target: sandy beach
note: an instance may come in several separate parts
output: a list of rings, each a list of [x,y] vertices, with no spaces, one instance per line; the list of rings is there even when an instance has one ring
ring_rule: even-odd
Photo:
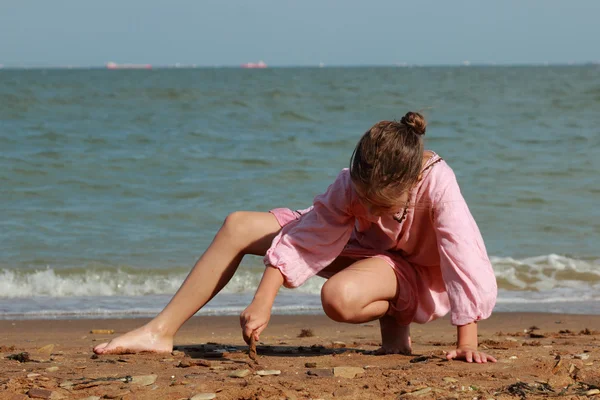
[[[274,316],[259,342],[257,363],[249,360],[248,349],[242,340],[237,317],[195,317],[187,322],[176,337],[176,350],[171,354],[149,354],[94,356],[91,350],[93,346],[143,324],[145,319],[11,320],[0,321],[0,399],[46,398],[55,399],[109,398],[117,399],[338,399],[456,398],[463,399],[542,398],[560,396],[571,398],[600,398],[600,316],[517,313],[497,313],[480,324],[480,347],[499,359],[495,364],[471,364],[461,361],[445,361],[444,352],[453,348],[456,332],[447,319],[412,327],[413,356],[395,355],[378,356],[369,353],[379,345],[379,324],[348,325],[336,323],[323,316]],[[90,333],[97,330],[108,332]]]

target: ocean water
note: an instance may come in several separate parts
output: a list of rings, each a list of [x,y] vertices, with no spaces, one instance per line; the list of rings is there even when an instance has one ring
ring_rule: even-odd
[[[456,173],[464,195],[481,230],[499,282],[498,311],[537,311],[600,314],[600,65],[561,67],[278,68],[261,70],[223,69],[172,69],[141,71],[75,70],[0,70],[0,315],[1,319],[151,316],[163,308],[230,212],[240,209],[262,211],[281,206],[304,208],[328,186],[348,161],[357,139],[378,120],[400,118],[407,110],[423,110],[429,121],[426,146],[444,157]],[[261,258],[247,256],[234,279],[201,313],[218,315],[239,313],[249,302],[263,270]],[[315,278],[297,290],[282,290],[274,308],[276,313],[319,313],[319,290],[324,280]]]

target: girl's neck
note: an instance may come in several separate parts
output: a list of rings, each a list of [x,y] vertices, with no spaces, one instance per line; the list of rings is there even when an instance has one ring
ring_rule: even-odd
[[[434,152],[429,150],[425,150],[424,152],[422,164],[422,168],[426,168],[425,167],[429,161],[434,155]]]

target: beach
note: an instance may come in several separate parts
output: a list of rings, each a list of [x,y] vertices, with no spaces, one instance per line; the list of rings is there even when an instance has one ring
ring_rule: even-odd
[[[0,244],[0,399],[39,398],[189,399],[194,398],[243,399],[383,399],[412,398],[509,399],[554,397],[599,398],[600,264],[600,192],[596,184],[600,161],[596,149],[600,148],[600,76],[598,66],[538,66],[268,68],[264,69],[210,68],[131,70],[83,69],[3,69],[0,73],[0,180],[2,184]],[[320,293],[324,280],[316,277],[295,290],[281,289],[273,308],[273,317],[258,346],[258,365],[250,360],[237,317],[251,301],[265,269],[263,257],[245,256],[233,279],[176,335],[174,354],[156,354],[93,356],[93,347],[143,324],[166,306],[231,211],[267,211],[275,207],[306,209],[346,166],[360,136],[377,121],[398,119],[409,110],[423,110],[429,123],[424,145],[441,156],[452,168],[483,237],[498,284],[498,299],[491,319],[480,322],[480,347],[499,359],[495,364],[478,365],[444,360],[444,352],[453,349],[456,331],[447,318],[412,328],[413,355],[373,356],[380,339],[378,324],[350,325],[331,322],[322,313]]]
[[[380,343],[378,322],[356,325],[335,323],[323,315],[274,315],[258,345],[256,362],[249,358],[248,347],[242,340],[238,317],[233,316],[201,316],[190,319],[176,335],[174,353],[160,354],[93,355],[92,347],[143,324],[148,319],[4,320],[0,322],[0,399],[48,398],[81,399],[88,398],[131,399],[234,399],[338,399],[456,398],[463,399],[543,398],[561,396],[568,398],[600,398],[600,316],[535,313],[495,313],[491,318],[479,324],[479,348],[498,358],[498,363],[479,364],[445,360],[444,352],[453,349],[456,332],[447,318],[411,327],[413,355],[371,355]]]

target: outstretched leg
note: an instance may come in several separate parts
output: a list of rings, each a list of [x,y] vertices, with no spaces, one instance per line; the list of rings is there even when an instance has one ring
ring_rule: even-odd
[[[281,228],[276,218],[271,213],[247,212],[240,211],[230,214],[206,251],[200,258],[168,305],[152,320],[145,325],[94,348],[94,353],[101,354],[148,351],[159,352],[171,352],[173,347],[173,337],[182,325],[220,291],[231,279],[245,254],[264,255],[270,246],[273,239]]]
[[[382,348],[378,350],[379,354],[399,353],[406,354],[411,354],[411,346],[408,326],[400,326],[393,317],[388,316],[389,302],[395,300],[398,289],[398,281],[395,273],[388,263],[381,259],[375,257],[360,260],[355,262],[346,258],[339,258],[320,275],[327,276],[328,269],[334,273],[323,286],[321,293],[322,302],[325,313],[332,319],[339,322],[356,323],[362,323],[379,319],[381,328],[382,340]]]

